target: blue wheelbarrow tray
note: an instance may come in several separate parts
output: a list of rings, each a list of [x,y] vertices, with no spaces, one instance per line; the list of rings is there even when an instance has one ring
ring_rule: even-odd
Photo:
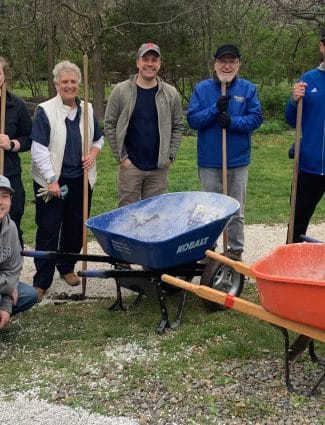
[[[99,215],[88,219],[86,225],[93,233],[105,253],[123,261],[134,264],[138,264],[150,269],[157,270],[167,269],[183,264],[188,264],[204,258],[206,250],[211,248],[232,217],[239,209],[239,202],[228,196],[215,193],[190,191],[169,193],[152,197]]]

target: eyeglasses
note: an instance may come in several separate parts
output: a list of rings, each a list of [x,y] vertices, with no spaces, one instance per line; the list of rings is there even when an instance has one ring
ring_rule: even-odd
[[[221,65],[224,66],[228,65],[233,66],[237,65],[239,63],[239,59],[231,59],[227,60],[221,59],[216,59],[216,62]]]

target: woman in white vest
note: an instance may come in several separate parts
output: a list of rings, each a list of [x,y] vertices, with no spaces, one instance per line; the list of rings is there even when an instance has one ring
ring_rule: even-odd
[[[40,104],[36,110],[32,131],[32,171],[36,208],[36,220],[37,227],[35,247],[36,251],[57,251],[79,253],[82,246],[83,212],[83,170],[87,168],[89,179],[89,200],[88,204],[90,208],[92,190],[96,181],[96,158],[104,143],[103,135],[93,111],[92,105],[88,102],[88,132],[89,148],[88,152],[83,152],[84,126],[84,102],[78,98],[79,88],[81,81],[81,72],[78,66],[68,61],[59,62],[54,68],[53,73],[57,95],[53,98]],[[69,259],[59,263],[51,259],[34,258],[36,272],[33,279],[33,286],[37,289],[39,301],[41,301],[46,291],[51,285],[56,267],[60,274],[67,284],[75,286],[81,283],[74,271],[75,262]]]

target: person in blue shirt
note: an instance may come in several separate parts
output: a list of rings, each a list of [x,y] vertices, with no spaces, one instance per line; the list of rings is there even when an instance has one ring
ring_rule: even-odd
[[[54,68],[53,73],[57,93],[55,97],[40,104],[36,111],[32,131],[32,171],[36,208],[36,221],[37,227],[35,249],[39,251],[55,251],[79,253],[82,246],[83,222],[83,170],[88,169],[89,200],[88,205],[90,207],[92,190],[96,181],[96,158],[104,143],[103,136],[90,103],[88,103],[88,125],[84,126],[84,111],[85,105],[78,96],[81,79],[81,73],[78,66],[68,61],[59,62]],[[40,301],[51,284],[56,266],[60,274],[67,284],[74,286],[79,284],[80,280],[74,272],[75,260],[69,259],[56,264],[55,259],[44,259],[35,257],[36,272],[33,278],[33,285],[37,290]],[[88,152],[83,152],[84,144],[84,127],[88,128],[88,137],[89,143]]]
[[[311,218],[314,212],[316,207],[324,195],[325,187],[325,29],[321,30],[320,45],[320,51],[323,61],[317,68],[308,71],[301,76],[299,80],[294,86],[292,95],[286,107],[285,114],[287,123],[292,127],[296,127],[297,107],[299,99],[303,99],[302,116],[302,135],[300,144],[299,167],[298,174],[293,236],[293,242],[302,242],[301,235],[305,235]]]
[[[222,170],[222,130],[226,128],[227,160],[227,179],[228,195],[239,201],[240,209],[233,217],[228,226],[228,245],[225,255],[240,261],[244,247],[244,215],[248,174],[248,168],[251,158],[251,133],[261,125],[263,119],[260,103],[257,96],[255,85],[249,81],[241,78],[238,75],[241,63],[241,55],[238,47],[231,44],[224,44],[219,47],[214,55],[214,70],[213,77],[200,82],[194,88],[188,108],[187,119],[190,127],[197,130],[197,159],[200,182],[203,191],[223,193]],[[226,95],[222,95],[221,82],[226,83]]]

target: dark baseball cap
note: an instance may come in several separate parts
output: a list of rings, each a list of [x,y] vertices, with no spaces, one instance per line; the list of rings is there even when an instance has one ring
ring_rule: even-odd
[[[0,175],[0,188],[7,189],[10,193],[14,193],[15,192],[14,190],[11,186],[10,182],[8,178],[2,175]]]
[[[217,49],[215,55],[214,53],[214,58],[216,58],[217,59],[226,54],[230,54],[237,58],[241,58],[241,55],[238,47],[234,45],[230,44],[226,44],[222,45]]]
[[[143,57],[147,52],[152,51],[156,53],[159,57],[161,56],[160,49],[158,45],[148,42],[150,43],[146,43],[142,44],[138,50],[138,52],[137,56],[139,57]]]

